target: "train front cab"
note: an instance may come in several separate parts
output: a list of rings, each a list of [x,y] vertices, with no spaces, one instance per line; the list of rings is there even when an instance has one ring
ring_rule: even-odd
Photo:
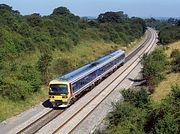
[[[53,81],[49,83],[49,100],[51,103],[53,107],[67,107],[69,104],[71,96],[70,87],[69,83],[67,82],[55,81],[55,82]]]

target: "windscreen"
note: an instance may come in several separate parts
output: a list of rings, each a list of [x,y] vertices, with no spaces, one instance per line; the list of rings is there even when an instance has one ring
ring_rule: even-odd
[[[62,94],[66,94],[67,96],[68,92],[68,88],[66,84],[51,84],[50,87],[50,91],[51,93]]]

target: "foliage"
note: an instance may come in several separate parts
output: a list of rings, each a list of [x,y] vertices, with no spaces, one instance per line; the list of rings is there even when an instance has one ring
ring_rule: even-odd
[[[25,81],[20,80],[16,81],[11,78],[6,77],[4,78],[1,77],[0,79],[1,87],[0,91],[1,95],[1,96],[6,97],[8,97],[8,99],[16,101],[28,99],[26,98],[29,97],[31,88],[30,84]]]
[[[171,18],[170,18],[166,20],[157,20],[153,18],[149,18],[151,19],[147,19],[145,20],[147,25],[155,28],[158,30],[159,30],[159,42],[164,45],[168,44],[169,43],[174,42],[178,40],[180,40],[180,29],[179,24],[180,20],[179,19]]]
[[[70,13],[69,9],[68,9],[65,7],[57,7],[59,8],[55,8],[52,14],[53,15],[69,15]]]
[[[149,134],[158,133],[156,134],[169,133],[178,134],[180,131],[180,127],[179,120],[180,122],[179,115],[179,109],[180,105],[179,101],[180,95],[180,86],[174,86],[170,95],[165,98],[167,99],[163,100],[162,100],[161,104],[157,105],[153,103],[147,103],[147,107],[140,108],[135,106],[133,101],[129,97],[131,96],[133,91],[129,92],[126,92],[125,97],[129,96],[127,100],[126,98],[124,102],[118,102],[114,104],[113,103],[113,108],[112,112],[110,112],[107,119],[109,120],[109,128],[104,132],[109,134],[114,133],[120,134],[135,133],[139,134],[144,133]],[[129,93],[131,95],[126,95]]]
[[[136,90],[129,89],[125,90],[122,91],[122,94],[124,98],[124,101],[127,101],[134,105],[135,107],[139,107],[141,108],[145,106],[149,103],[150,99],[149,101],[149,95],[146,88],[144,87],[140,88],[140,89],[136,91]]]
[[[110,125],[109,124],[109,129],[105,132],[108,133],[117,133],[121,134],[134,133],[143,133],[143,125],[145,121],[144,119],[146,115],[146,114],[142,109],[136,108],[132,105],[126,102],[124,103],[118,102],[115,104],[113,104],[113,108],[112,112],[109,113],[107,117],[108,120]]]
[[[27,22],[31,27],[36,27],[37,26],[42,27],[43,26],[43,22],[41,16],[38,14],[36,13],[28,16],[26,16]]]
[[[33,93],[39,91],[40,89],[41,84],[42,84],[41,80],[41,76],[39,71],[34,67],[30,65],[23,65],[21,68],[22,75],[21,79],[26,81],[26,82],[30,83],[30,84],[32,88],[31,90],[32,90],[31,92]]]
[[[117,12],[107,12],[103,14],[100,14],[98,17],[98,22],[103,23],[108,22],[117,23],[121,23],[125,22],[128,18],[128,16],[121,11]]]
[[[52,59],[52,58],[51,54],[47,53],[44,53],[40,58],[38,62],[38,68],[41,73],[42,77],[42,80],[46,85],[49,79],[48,78],[48,66],[49,66]]]
[[[161,105],[158,107],[153,108],[149,110],[149,114],[147,117],[146,124],[145,122],[144,128],[145,132],[150,133],[172,133],[177,134],[180,132],[179,117],[179,112],[178,107],[180,107],[179,99],[180,91],[180,86],[173,86],[172,89],[172,91],[170,95],[166,97],[166,99],[162,101]]]
[[[141,62],[143,66],[143,75],[145,79],[147,84],[150,88],[151,90],[149,91],[154,92],[154,88],[164,77],[164,76],[163,72],[165,71],[167,63],[168,63],[167,58],[163,50],[161,49],[156,49],[156,50],[152,52],[152,53],[148,55],[144,55]]]
[[[172,62],[171,64],[172,66],[173,71],[178,72],[180,71],[180,51],[178,49],[174,49],[176,50],[173,50],[171,54]]]

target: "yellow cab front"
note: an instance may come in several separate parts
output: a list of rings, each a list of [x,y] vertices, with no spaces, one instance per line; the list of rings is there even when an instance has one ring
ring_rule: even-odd
[[[55,81],[51,81],[49,84],[49,100],[51,103],[53,107],[67,107],[69,105],[70,97],[70,90],[69,83],[67,82]]]

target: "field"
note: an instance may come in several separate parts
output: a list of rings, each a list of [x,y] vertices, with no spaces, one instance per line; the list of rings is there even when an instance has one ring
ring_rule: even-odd
[[[172,73],[172,72],[169,74],[167,74],[165,80],[164,80],[156,87],[155,91],[152,95],[152,99],[156,101],[159,101],[164,98],[168,95],[170,91],[172,86],[177,84],[180,85],[180,73]],[[168,45],[166,52],[167,56],[169,57],[173,49],[179,49],[180,51],[180,41],[173,43]]]

